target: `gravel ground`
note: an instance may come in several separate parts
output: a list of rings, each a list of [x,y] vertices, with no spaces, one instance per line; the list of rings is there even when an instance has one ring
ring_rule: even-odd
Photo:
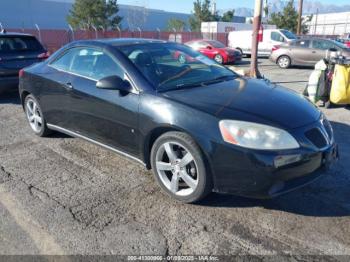
[[[335,129],[335,135],[340,147],[341,159],[329,174],[310,185],[301,189],[271,200],[253,200],[227,195],[213,194],[197,205],[189,205],[176,202],[163,194],[150,173],[141,166],[113,153],[83,141],[57,133],[49,138],[38,138],[30,131],[16,94],[8,94],[0,96],[0,254],[174,254],[244,254],[261,255],[280,254],[303,255],[309,254],[350,255],[350,110],[342,107],[325,110]],[[260,69],[267,78],[300,92],[304,87],[311,70],[307,68],[297,68],[281,70],[267,60],[261,60]],[[249,67],[248,62],[242,62],[241,67]]]

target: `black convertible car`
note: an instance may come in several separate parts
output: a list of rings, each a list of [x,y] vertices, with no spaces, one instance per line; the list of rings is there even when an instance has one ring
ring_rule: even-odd
[[[187,202],[197,201],[212,191],[236,194],[251,197],[264,198],[276,196],[312,181],[323,173],[325,168],[337,158],[337,147],[334,141],[332,127],[322,113],[311,103],[301,95],[262,80],[244,78],[195,51],[183,45],[155,40],[135,39],[81,41],[72,43],[60,49],[46,61],[20,71],[20,95],[27,118],[32,129],[38,136],[46,136],[53,130],[84,139],[131,158],[153,169],[155,177],[164,191],[180,201]],[[176,57],[179,53],[191,58],[185,63],[180,63]]]

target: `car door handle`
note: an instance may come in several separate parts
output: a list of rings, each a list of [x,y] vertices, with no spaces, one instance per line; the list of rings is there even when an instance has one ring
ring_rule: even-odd
[[[72,90],[73,89],[73,85],[69,82],[67,83],[65,83],[64,86],[67,90]]]
[[[312,51],[312,53],[316,53],[316,51]]]

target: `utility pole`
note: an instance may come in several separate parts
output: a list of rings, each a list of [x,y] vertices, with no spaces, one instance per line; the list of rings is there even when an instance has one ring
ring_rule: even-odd
[[[315,24],[314,31],[314,35],[316,35],[318,24],[318,18],[319,10],[318,7],[316,11]]]
[[[261,75],[258,69],[258,46],[259,42],[258,37],[261,24],[262,4],[263,0],[255,0],[255,6],[253,24],[253,29],[251,55],[251,56],[250,77],[261,78]]]
[[[298,20],[297,35],[301,35],[302,33],[301,29],[302,25],[302,20],[303,4],[303,0],[299,0],[299,5],[298,16]]]

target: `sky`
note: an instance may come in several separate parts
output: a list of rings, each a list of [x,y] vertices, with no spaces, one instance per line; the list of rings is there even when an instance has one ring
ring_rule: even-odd
[[[118,4],[127,4],[134,5],[145,6],[149,8],[159,9],[167,11],[179,12],[184,13],[191,13],[193,6],[193,0],[118,0]],[[217,9],[227,9],[240,7],[244,7],[253,8],[255,0],[216,0],[217,5]],[[349,0],[337,0],[335,5],[342,5],[349,4]],[[334,4],[334,1],[328,0],[316,0],[324,4]]]

